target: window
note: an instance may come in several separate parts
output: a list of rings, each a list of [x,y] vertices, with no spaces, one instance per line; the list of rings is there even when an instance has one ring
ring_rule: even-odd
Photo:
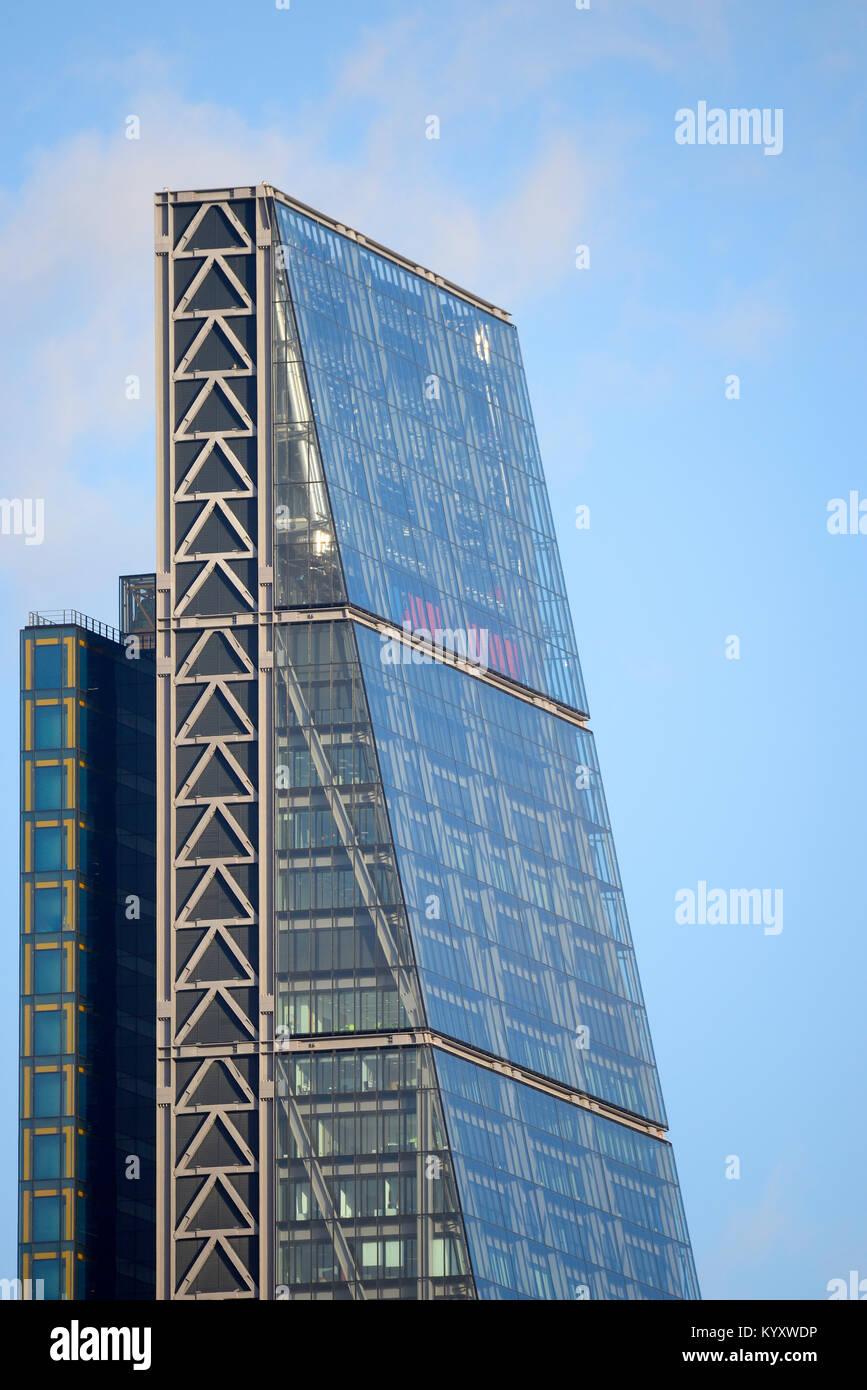
[[[35,810],[60,810],[62,806],[62,786],[61,769],[59,765],[48,767],[35,767]]]
[[[61,1145],[62,1136],[58,1134],[33,1135],[33,1179],[58,1179],[62,1176],[61,1171],[62,1154]]]
[[[35,870],[40,871],[61,868],[62,834],[60,826],[54,827],[36,827],[35,832]]]
[[[59,1116],[62,1112],[62,1104],[61,1091],[62,1078],[60,1072],[35,1074],[33,1080],[33,1112],[36,1117]]]
[[[62,747],[64,742],[62,734],[61,713],[60,704],[35,706],[35,730],[34,745],[37,750],[46,750]]]
[[[35,896],[35,932],[44,932],[59,931],[62,925],[61,892],[60,887],[44,888],[37,885]]]
[[[62,991],[62,962],[60,948],[54,949],[36,949],[35,954],[35,994],[56,994]]]
[[[35,1259],[33,1266],[33,1276],[36,1281],[43,1281],[42,1297],[47,1300],[59,1300],[61,1296],[61,1261],[57,1258],[49,1259]]]
[[[306,1181],[297,1181],[292,1184],[294,1199],[292,1203],[293,1211],[293,1220],[298,1221],[308,1221],[311,1215],[310,1206],[310,1184]]]
[[[430,1256],[430,1273],[432,1277],[445,1277],[461,1273],[461,1261],[459,1257],[453,1240],[449,1237],[436,1237],[431,1241]]]
[[[60,688],[62,684],[61,667],[61,645],[58,641],[45,645],[37,644],[35,648],[34,679],[34,688],[39,689],[52,689]]]
[[[62,1016],[59,1010],[37,1011],[34,1016],[34,1055],[41,1056],[56,1054],[62,1052]]]
[[[35,1197],[33,1204],[33,1233],[32,1238],[34,1242],[61,1240],[61,1199],[59,1195]],[[44,1267],[49,1261],[40,1261],[36,1268],[37,1277],[44,1278]]]

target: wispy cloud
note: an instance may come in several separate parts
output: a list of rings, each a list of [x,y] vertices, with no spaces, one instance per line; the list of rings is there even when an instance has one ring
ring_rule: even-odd
[[[548,112],[515,151],[510,135],[528,98],[544,95],[558,78],[612,54],[656,66],[667,66],[672,28],[687,42],[708,28],[690,19],[688,6],[645,0],[649,20],[641,31],[624,27],[605,5],[596,5],[593,20],[568,6],[539,25],[535,9],[522,1],[443,6],[435,24],[421,7],[367,32],[314,102],[263,124],[232,109],[186,98],[176,64],[150,48],[118,60],[98,59],[88,77],[129,91],[127,113],[139,117],[141,139],[127,140],[121,115],[115,129],[82,129],[33,154],[22,185],[0,192],[0,292],[9,329],[0,352],[0,369],[10,398],[3,489],[8,496],[45,496],[47,536],[43,547],[0,546],[0,563],[14,589],[26,587],[28,597],[53,603],[68,582],[70,560],[84,550],[107,575],[124,565],[126,553],[151,554],[153,517],[152,193],[162,187],[202,187],[269,180],[508,307],[519,296],[545,293],[571,274],[575,243],[584,239],[602,188],[606,219],[616,204],[621,133],[586,139]],[[497,177],[485,194],[459,180],[458,132],[465,121],[489,122]],[[441,114],[449,136],[439,143],[424,140],[424,119],[431,111]],[[124,383],[133,375],[141,380],[140,399],[127,400]],[[351,124],[361,132],[350,156],[343,137]],[[479,81],[479,54],[484,55],[485,81]]]
[[[222,186],[268,179],[313,204],[334,212],[493,298],[554,281],[565,272],[572,228],[586,191],[587,175],[576,152],[563,137],[547,139],[531,154],[500,200],[481,204],[450,182],[447,164],[432,174],[419,123],[420,166],[413,167],[389,132],[406,127],[393,106],[371,116],[361,157],[350,162],[327,152],[329,128],[312,110],[287,128],[255,126],[234,110],[188,100],[164,85],[164,67],[154,60],[155,88],[144,83],[128,104],[140,122],[140,140],[126,140],[122,120],[116,130],[79,132],[36,154],[23,185],[3,198],[0,234],[0,287],[9,328],[0,362],[10,401],[4,476],[5,495],[46,497],[47,542],[28,556],[15,544],[0,546],[0,565],[52,602],[74,553],[89,553],[115,572],[129,546],[149,554],[152,522],[153,283],[152,196],[157,188]],[[395,43],[411,46],[411,26],[399,26],[378,56],[369,45],[342,72],[326,105],[333,114],[377,79]],[[140,399],[127,400],[124,383],[133,375],[141,380]]]
[[[717,1297],[741,1298],[745,1287],[757,1287],[757,1277],[767,1267],[778,1266],[781,1256],[792,1256],[820,1242],[820,1233],[814,1223],[805,1223],[799,1214],[800,1198],[793,1190],[792,1172],[780,1164],[767,1175],[757,1200],[744,1203],[731,1213],[716,1245],[709,1251],[702,1274],[705,1285],[712,1281]],[[732,1201],[737,1199],[739,1183],[730,1183]]]

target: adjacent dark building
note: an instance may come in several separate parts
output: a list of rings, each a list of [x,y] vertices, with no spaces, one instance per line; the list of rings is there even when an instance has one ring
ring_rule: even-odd
[[[156,899],[155,777],[155,679],[153,631],[140,616],[136,632],[113,629],[76,611],[31,615],[21,635],[21,998],[19,1276],[24,1297],[55,1299],[154,1298],[155,1285],[155,921]],[[153,607],[154,575],[121,581],[121,612],[132,588]]]

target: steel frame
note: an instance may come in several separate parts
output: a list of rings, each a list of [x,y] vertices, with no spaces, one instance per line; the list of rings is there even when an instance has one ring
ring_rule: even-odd
[[[157,585],[158,756],[158,882],[158,1098],[157,1297],[163,1299],[274,1297],[272,1185],[274,1072],[271,916],[273,846],[272,575],[270,394],[271,390],[271,237],[268,191],[261,188],[156,196],[158,581]],[[214,334],[232,363],[219,370],[197,368],[197,357]],[[198,490],[197,479],[215,453],[227,476],[223,491]],[[207,593],[214,575],[233,599],[231,614],[209,615]],[[216,516],[226,548],[209,552],[198,539]]]

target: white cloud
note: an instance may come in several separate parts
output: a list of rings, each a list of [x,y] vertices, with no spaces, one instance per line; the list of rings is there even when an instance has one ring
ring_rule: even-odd
[[[433,170],[420,126],[416,165],[405,158],[407,92],[393,92],[386,110],[370,113],[362,155],[350,164],[326,152],[329,130],[318,109],[303,113],[291,128],[258,128],[230,109],[186,100],[165,85],[165,66],[145,58],[137,66],[141,80],[153,66],[157,86],[130,99],[129,112],[140,118],[141,139],[126,140],[122,119],[115,131],[75,133],[35,156],[23,186],[2,196],[0,287],[9,328],[0,360],[8,401],[4,495],[46,497],[47,541],[27,554],[18,540],[0,540],[0,564],[32,600],[53,605],[70,593],[69,561],[83,550],[103,574],[123,567],[130,546],[141,557],[152,550],[153,281],[152,192],[161,187],[209,187],[267,179],[315,206],[321,206],[493,299],[554,280],[566,270],[573,227],[586,183],[580,159],[563,137],[544,145],[498,202],[483,204],[451,182],[447,160]],[[342,105],[379,79],[382,59],[369,46],[346,68],[323,105],[335,122]],[[124,382],[130,374],[141,378],[141,400],[126,400]],[[410,29],[400,26],[395,42],[411,45]],[[114,463],[100,469],[98,460],[108,452]]]
[[[544,18],[522,0],[428,11],[419,9],[369,31],[314,103],[260,126],[228,107],[186,99],[173,61],[148,49],[116,64],[96,62],[91,81],[125,80],[130,94],[125,112],[141,119],[141,139],[126,140],[122,115],[115,130],[81,130],[34,154],[23,185],[0,193],[0,287],[9,330],[0,351],[0,370],[9,398],[3,493],[47,498],[47,543],[25,555],[21,543],[0,540],[0,566],[31,600],[53,604],[70,593],[69,561],[84,548],[104,582],[134,554],[139,565],[153,552],[153,407],[152,198],[154,189],[222,186],[267,180],[507,307],[523,296],[545,293],[573,274],[574,247],[588,238],[596,201],[598,235],[615,213],[625,137],[615,122],[582,134],[541,104],[538,128],[515,149],[510,136],[525,101],[538,99],[556,77],[612,55],[666,67],[670,34],[625,26],[603,5],[593,20],[568,6]],[[475,120],[495,162],[486,189],[468,185],[459,131]],[[653,20],[675,22],[686,42],[699,30],[682,4],[643,0]],[[434,111],[444,117],[443,141],[424,140],[424,117]],[[141,377],[141,400],[125,400],[125,378]],[[347,131],[360,129],[360,146],[345,156]]]

